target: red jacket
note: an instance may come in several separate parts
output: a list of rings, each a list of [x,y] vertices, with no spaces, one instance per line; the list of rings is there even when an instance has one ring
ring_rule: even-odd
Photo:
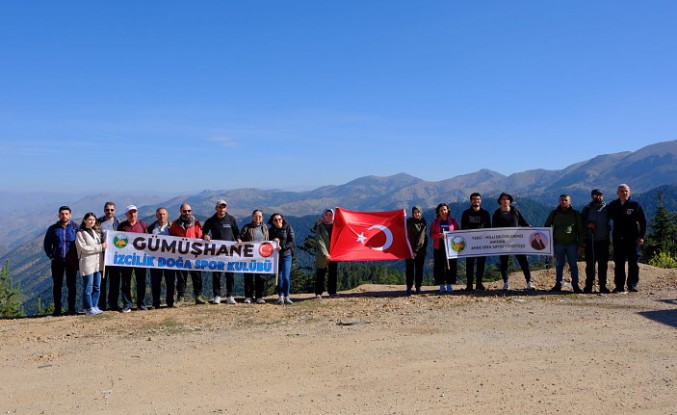
[[[433,240],[433,248],[436,250],[440,249],[440,241],[444,240],[444,235],[441,229],[441,219],[438,217],[433,220],[430,230],[430,235]],[[449,231],[461,229],[458,223],[454,218],[453,219],[450,215],[447,220],[449,224]]]
[[[194,216],[193,219],[193,223],[185,229],[181,224],[180,219],[175,220],[172,224],[169,230],[169,234],[172,236],[176,236],[192,238],[202,238],[202,231],[200,223]]]

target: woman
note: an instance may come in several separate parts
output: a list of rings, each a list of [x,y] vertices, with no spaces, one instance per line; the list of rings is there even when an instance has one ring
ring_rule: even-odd
[[[261,210],[255,209],[252,214],[252,222],[244,226],[241,232],[241,240],[244,242],[261,242],[269,240],[269,234],[268,229],[263,223],[263,214]],[[250,304],[253,298],[257,304],[265,304],[264,296],[265,286],[265,276],[261,274],[244,273],[244,277],[245,303]]]
[[[295,235],[293,229],[286,221],[282,214],[274,213],[270,218],[268,222],[270,226],[269,231],[270,240],[275,240],[278,244],[279,255],[278,272],[278,290],[279,298],[277,304],[294,304],[290,298],[290,275],[295,243]]]
[[[492,228],[509,227],[530,227],[529,223],[527,222],[518,209],[512,206],[513,198],[510,194],[503,192],[498,199],[499,208],[494,213],[492,219]],[[532,291],[536,289],[531,279],[528,261],[526,255],[514,255],[517,261],[524,274],[527,284],[527,290]],[[504,282],[503,289],[505,291],[509,290],[509,282],[508,269],[509,255],[502,255],[499,257],[500,263],[500,271]]]
[[[440,285],[440,294],[447,292],[451,293],[453,289],[452,284],[456,282],[457,274],[457,259],[448,260],[446,254],[444,238],[444,232],[460,229],[458,222],[450,216],[451,212],[449,206],[445,203],[440,203],[436,208],[436,219],[431,223],[430,235],[433,240],[434,264],[434,276],[436,283]]]
[[[101,279],[101,272],[103,268],[103,252],[106,247],[106,243],[102,239],[102,235],[95,214],[89,211],[84,217],[76,237],[75,243],[79,259],[79,269],[83,279],[83,305],[86,315],[91,316],[103,313],[98,307]]]
[[[407,219],[406,225],[407,227],[407,234],[414,256],[405,260],[406,270],[406,295],[411,295],[413,286],[415,281],[415,289],[416,294],[420,294],[423,277],[423,272],[428,241],[427,232],[427,222],[422,216],[422,208],[417,205],[412,208],[412,217]]]
[[[322,299],[322,295],[325,285],[325,275],[327,278],[327,290],[330,298],[337,298],[338,268],[338,262],[332,260],[330,254],[330,244],[333,228],[334,214],[334,210],[330,209],[325,209],[321,217],[312,228],[311,232],[315,233],[317,243],[315,248],[316,264],[315,295],[318,300]]]

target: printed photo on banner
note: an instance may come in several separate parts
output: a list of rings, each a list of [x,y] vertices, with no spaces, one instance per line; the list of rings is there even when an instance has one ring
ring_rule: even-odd
[[[445,239],[447,258],[456,258],[501,255],[542,255],[553,256],[552,235],[552,228],[538,227],[517,227],[515,228],[504,228],[480,229],[446,232]]]
[[[225,272],[277,274],[278,253],[276,241],[255,242],[209,241],[198,239],[169,236],[109,231],[106,236],[108,247],[105,252],[105,265],[110,266],[155,268],[179,270],[192,270],[212,272]]]

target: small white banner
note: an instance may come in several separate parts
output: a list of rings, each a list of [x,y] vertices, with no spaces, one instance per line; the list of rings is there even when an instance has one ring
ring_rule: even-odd
[[[111,266],[157,268],[179,270],[191,270],[213,272],[257,273],[266,274],[277,274],[278,252],[276,241],[257,242],[205,241],[201,239],[114,231],[109,231],[106,238],[107,246],[105,253],[105,266]]]
[[[499,255],[538,255],[553,256],[552,233],[552,227],[516,227],[514,228],[497,228],[468,230],[445,232],[445,242],[447,258],[456,258]]]

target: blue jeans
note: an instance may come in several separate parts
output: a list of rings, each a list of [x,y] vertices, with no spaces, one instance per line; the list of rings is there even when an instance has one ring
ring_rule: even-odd
[[[101,280],[101,272],[97,271],[95,273],[83,276],[83,307],[87,310],[97,306],[99,300]]]
[[[577,257],[578,249],[576,243],[564,244],[554,243],[554,249],[556,268],[556,283],[561,284],[563,280],[563,272],[565,261],[565,256],[571,271],[571,279],[572,285],[578,285],[579,281],[577,262]]]
[[[290,277],[292,261],[293,256],[289,255],[287,256],[282,256],[279,258],[278,281],[278,294],[283,296],[289,297],[290,293]]]

